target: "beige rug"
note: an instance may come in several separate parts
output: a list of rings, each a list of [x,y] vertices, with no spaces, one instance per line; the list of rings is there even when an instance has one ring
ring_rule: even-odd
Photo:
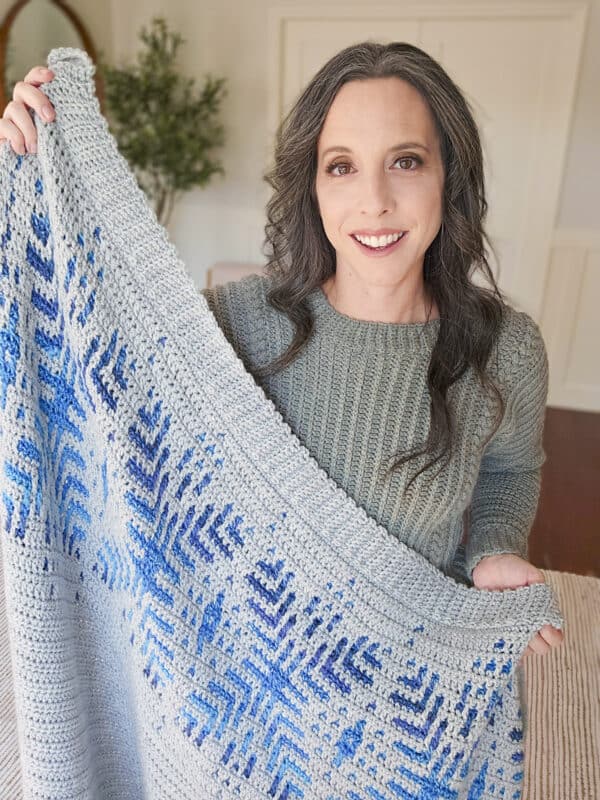
[[[529,655],[523,661],[523,675],[527,690],[527,720],[525,740],[525,763],[524,800],[600,800],[600,578],[580,576],[568,573],[544,570],[545,579],[557,593],[565,621],[565,638],[561,646],[544,655]],[[5,800],[22,800],[16,725],[5,605],[3,591],[4,585],[0,550],[0,799]]]
[[[565,622],[564,639],[561,645],[544,655],[530,655],[525,658],[523,671],[526,683],[529,724],[525,738],[525,773],[524,800],[600,800],[600,578],[582,576],[556,571],[543,570],[546,581],[556,591]]]

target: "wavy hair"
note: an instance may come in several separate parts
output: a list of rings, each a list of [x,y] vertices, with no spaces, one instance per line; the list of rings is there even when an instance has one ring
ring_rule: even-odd
[[[492,431],[481,448],[492,438],[503,418],[505,403],[499,390],[485,369],[501,328],[505,302],[488,263],[486,244],[495,253],[482,225],[487,212],[484,185],[483,157],[479,133],[471,110],[463,94],[440,65],[424,51],[408,43],[395,42],[383,44],[369,41],[346,47],[324,64],[304,89],[278,128],[275,139],[274,164],[262,178],[274,189],[266,207],[267,219],[262,253],[267,257],[265,272],[272,280],[266,299],[271,306],[287,315],[295,331],[289,347],[272,362],[254,369],[256,376],[264,376],[284,368],[298,356],[313,332],[314,320],[305,298],[336,271],[336,254],[324,231],[316,197],[317,142],[329,108],[341,86],[350,81],[394,77],[407,81],[419,92],[431,111],[439,139],[445,176],[440,231],[425,253],[423,268],[426,291],[436,301],[440,316],[440,331],[430,357],[427,380],[430,397],[430,423],[427,441],[392,459],[386,475],[409,460],[424,454],[435,456],[410,479],[407,488],[419,474],[445,456],[447,464],[451,457],[455,429],[447,397],[448,389],[472,366],[483,388],[499,400]],[[484,273],[491,287],[475,285],[471,277],[477,269]]]

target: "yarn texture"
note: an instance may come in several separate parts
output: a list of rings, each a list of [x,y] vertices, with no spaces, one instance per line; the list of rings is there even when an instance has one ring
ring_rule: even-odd
[[[109,132],[93,89],[94,64],[82,49],[57,48],[47,58],[56,78],[42,88],[57,110],[53,125],[37,121],[38,155],[18,156],[5,141],[0,146],[0,532],[25,798],[205,799],[211,798],[359,800],[521,798],[525,718],[518,662],[532,636],[545,624],[564,624],[555,596],[545,583],[493,593],[456,582],[372,519],[310,455],[238,358],[155,216]]]
[[[446,398],[455,427],[449,463],[439,470],[439,464],[421,472],[410,486],[409,479],[429,462],[429,454],[408,461],[389,478],[383,470],[399,451],[404,453],[426,440],[431,418],[431,399],[427,379],[432,352],[438,338],[447,335],[438,318],[425,323],[389,323],[354,319],[334,310],[319,285],[305,296],[315,325],[307,342],[288,366],[261,377],[256,368],[280,356],[292,342],[295,329],[288,316],[269,304],[267,296],[275,283],[270,275],[253,275],[202,289],[214,317],[246,367],[320,466],[377,522],[448,575],[472,585],[472,570],[483,557],[511,552],[528,560],[528,539],[538,505],[544,461],[543,436],[548,388],[548,361],[544,340],[538,325],[528,314],[505,304],[499,333],[485,370],[500,387],[505,404],[502,420],[496,431],[493,407],[471,368],[449,387]],[[468,514],[466,546],[462,544],[466,507]]]

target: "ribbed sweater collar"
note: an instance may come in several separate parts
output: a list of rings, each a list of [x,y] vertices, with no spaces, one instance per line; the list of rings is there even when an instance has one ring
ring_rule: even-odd
[[[370,348],[381,350],[388,348],[395,351],[405,348],[412,350],[431,350],[436,341],[440,325],[440,318],[421,323],[390,323],[355,319],[340,312],[331,305],[320,285],[306,297],[315,318],[317,334],[333,338],[338,343],[343,343],[363,349]]]

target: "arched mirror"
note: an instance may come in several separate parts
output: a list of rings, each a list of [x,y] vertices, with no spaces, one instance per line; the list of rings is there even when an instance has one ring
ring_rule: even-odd
[[[23,78],[33,66],[46,65],[49,51],[56,47],[76,47],[86,51],[95,64],[97,60],[96,49],[85,27],[75,12],[60,0],[18,0],[7,12],[0,27],[0,115],[11,98],[15,83]],[[104,113],[104,96],[100,76],[96,73],[95,77],[97,98]]]

